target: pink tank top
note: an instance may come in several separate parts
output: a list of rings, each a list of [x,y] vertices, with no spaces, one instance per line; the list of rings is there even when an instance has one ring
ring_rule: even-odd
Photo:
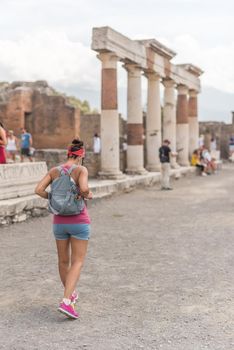
[[[76,215],[67,216],[55,215],[53,217],[53,224],[90,224],[91,222],[86,205],[85,206],[81,213]],[[67,170],[68,169],[71,168],[66,166]]]

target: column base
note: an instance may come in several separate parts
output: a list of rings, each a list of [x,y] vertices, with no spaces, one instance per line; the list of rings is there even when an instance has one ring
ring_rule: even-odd
[[[144,175],[148,174],[148,171],[146,169],[142,168],[140,169],[126,169],[126,173],[129,175]]]
[[[174,169],[179,169],[180,167],[180,165],[178,163],[174,162],[172,163],[171,164],[171,168]]]
[[[112,172],[104,171],[100,171],[98,174],[99,179],[103,179],[104,181],[104,179],[115,180],[120,180],[125,178],[125,175],[120,171]]]
[[[147,171],[152,172],[160,172],[161,170],[161,165],[159,164],[157,165],[147,165],[146,167]]]
[[[187,167],[191,165],[190,164],[189,162],[181,162],[180,161],[179,166],[183,167]]]

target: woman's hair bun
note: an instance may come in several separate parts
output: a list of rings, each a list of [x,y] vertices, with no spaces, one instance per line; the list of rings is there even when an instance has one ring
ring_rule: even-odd
[[[84,145],[83,141],[79,140],[81,139],[76,138],[74,139],[73,140],[70,146],[70,149],[73,151],[77,150],[84,147]]]

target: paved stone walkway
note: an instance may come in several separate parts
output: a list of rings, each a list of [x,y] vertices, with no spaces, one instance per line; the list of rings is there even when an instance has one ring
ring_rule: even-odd
[[[147,188],[101,200],[93,205],[90,211],[93,222],[93,233],[85,266],[80,283],[80,308],[81,318],[77,321],[69,321],[55,310],[61,295],[61,288],[57,272],[55,247],[50,227],[51,217],[34,219],[27,222],[0,229],[1,263],[0,274],[0,349],[15,350],[71,350],[75,349],[100,350],[150,349],[177,350],[230,350],[234,349],[234,168],[228,165],[220,174],[205,178],[190,176],[174,183],[175,190],[170,192],[162,192],[156,187]]]

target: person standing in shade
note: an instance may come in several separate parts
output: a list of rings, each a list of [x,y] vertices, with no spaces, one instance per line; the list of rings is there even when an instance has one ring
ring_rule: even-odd
[[[21,162],[23,162],[25,156],[29,158],[30,162],[34,161],[33,160],[30,151],[30,147],[32,147],[32,138],[31,134],[27,132],[25,128],[22,128],[21,131]]]
[[[101,142],[100,138],[97,133],[95,133],[93,139],[93,150],[94,154],[99,154],[101,150]]]
[[[6,133],[2,123],[0,121],[0,164],[6,164],[6,156],[5,147],[7,143]]]
[[[171,186],[170,185],[170,162],[171,150],[169,146],[170,142],[168,139],[164,140],[162,145],[159,149],[159,157],[161,164],[161,190],[172,190]]]

